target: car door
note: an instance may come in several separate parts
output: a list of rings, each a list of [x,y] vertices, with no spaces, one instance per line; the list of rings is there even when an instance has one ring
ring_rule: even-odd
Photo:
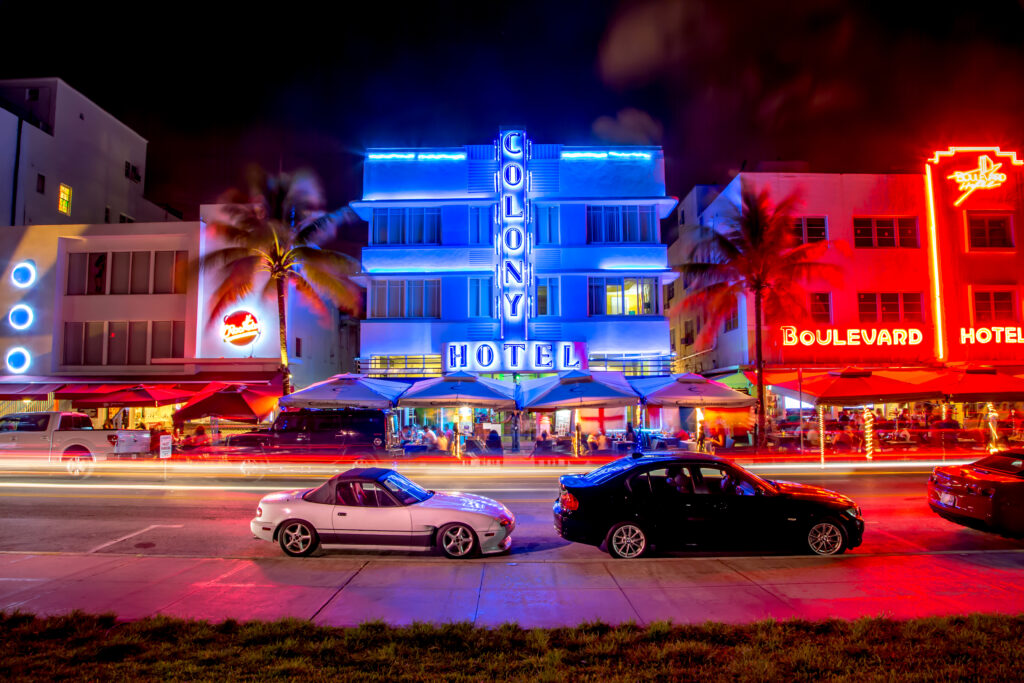
[[[723,468],[716,464],[700,464],[689,466],[694,493],[692,497],[693,515],[696,523],[700,528],[700,544],[709,547],[731,547],[733,544],[730,536],[732,532],[726,520],[727,505],[722,492],[722,483],[724,476]]]
[[[714,530],[714,544],[723,547],[742,550],[774,547],[779,543],[783,525],[782,515],[784,511],[777,496],[770,495],[742,471],[724,464],[720,465],[702,465],[697,468],[701,479],[701,491],[707,491],[708,508],[712,518],[708,528]]]
[[[14,448],[21,456],[42,457],[48,457],[50,453],[51,432],[49,430],[50,422],[55,418],[49,414],[25,414],[19,421],[17,429],[13,434]],[[58,416],[61,421],[58,425],[58,429],[63,428],[70,430],[72,416]]]
[[[334,508],[334,542],[349,545],[395,546],[413,546],[410,510],[401,504],[377,482],[354,481],[350,482],[339,482],[337,490],[337,504]]]
[[[703,530],[700,507],[694,504],[692,487],[679,486],[675,477],[683,469],[676,466],[662,466],[643,470],[628,481],[633,505],[641,521],[650,527],[656,538],[656,542],[663,548],[680,548],[700,543]]]

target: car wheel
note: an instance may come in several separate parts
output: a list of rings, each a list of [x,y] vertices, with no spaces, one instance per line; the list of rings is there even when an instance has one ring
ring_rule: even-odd
[[[846,550],[847,544],[846,533],[839,521],[829,518],[816,521],[810,528],[807,535],[807,545],[810,551],[818,555],[827,556],[841,554]]]
[[[319,538],[314,528],[307,522],[300,520],[289,520],[281,525],[278,535],[279,544],[285,554],[294,557],[303,557],[311,555],[319,546]]]
[[[71,478],[82,479],[87,478],[92,474],[94,466],[94,460],[92,456],[88,451],[78,449],[66,451],[62,458],[62,462],[66,471]]]
[[[437,545],[447,557],[454,559],[461,559],[473,556],[477,550],[477,540],[475,534],[467,525],[459,523],[447,524],[439,530],[437,536]]]
[[[607,550],[612,557],[622,559],[633,559],[641,556],[647,551],[649,543],[645,531],[637,524],[630,522],[623,522],[613,526],[607,536]]]

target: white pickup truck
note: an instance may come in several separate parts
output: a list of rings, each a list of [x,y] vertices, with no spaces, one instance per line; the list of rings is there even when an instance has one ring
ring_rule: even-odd
[[[59,462],[72,476],[81,477],[90,474],[96,461],[120,458],[129,458],[150,454],[150,433],[146,430],[95,430],[88,415],[71,412],[27,412],[10,414],[0,417],[0,457],[29,461],[44,457],[49,462]]]

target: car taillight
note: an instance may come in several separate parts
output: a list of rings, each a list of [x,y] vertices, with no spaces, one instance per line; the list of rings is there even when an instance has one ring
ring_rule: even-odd
[[[579,500],[568,491],[564,491],[560,497],[560,505],[563,511],[574,511],[579,509]]]
[[[502,527],[507,527],[511,525],[512,521],[511,519],[507,518],[501,518],[499,521],[499,525]]]
[[[262,517],[262,508],[260,505],[257,509],[257,517]]]

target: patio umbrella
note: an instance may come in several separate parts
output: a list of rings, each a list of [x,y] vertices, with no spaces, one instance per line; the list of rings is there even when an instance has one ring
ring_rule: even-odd
[[[55,399],[70,400],[76,402],[81,399],[90,399],[96,397],[130,389],[135,385],[128,383],[120,383],[116,384],[68,384],[55,391]]]
[[[348,406],[384,409],[394,407],[399,396],[409,388],[408,384],[393,381],[369,378],[362,374],[338,374],[278,400],[281,407],[310,408],[335,408]]]
[[[414,383],[399,399],[398,405],[404,407],[463,406],[504,410],[515,410],[517,406],[515,384],[481,377],[465,372],[455,372],[439,378],[431,378]]]
[[[687,373],[671,375],[666,377],[636,378],[628,378],[628,382],[647,404],[654,405],[689,407],[746,407],[754,404],[757,400],[749,395],[735,390],[721,383],[707,379],[698,374]]]
[[[174,413],[173,420],[177,423],[209,417],[217,417],[242,422],[259,422],[266,418],[277,406],[281,387],[237,385],[218,383],[211,383],[207,388],[193,396],[182,408]]]
[[[941,392],[928,386],[914,384],[859,368],[847,368],[840,371],[833,371],[803,379],[801,388],[796,379],[771,385],[773,392],[798,400],[801,390],[804,399],[812,399],[815,404],[823,405],[850,406],[890,402],[902,402],[941,397]]]
[[[73,401],[76,406],[81,407],[157,407],[170,404],[185,402],[195,394],[194,390],[181,389],[174,386],[138,385],[131,388],[97,396]]]
[[[1024,378],[1007,374],[998,373],[993,367],[969,367],[962,370],[949,370],[924,385],[939,392],[953,402],[1024,401]]]
[[[638,405],[639,397],[621,372],[596,372],[572,370],[554,376],[524,381],[522,385],[522,407],[527,410],[546,411],[568,408],[601,407],[620,407]]]

